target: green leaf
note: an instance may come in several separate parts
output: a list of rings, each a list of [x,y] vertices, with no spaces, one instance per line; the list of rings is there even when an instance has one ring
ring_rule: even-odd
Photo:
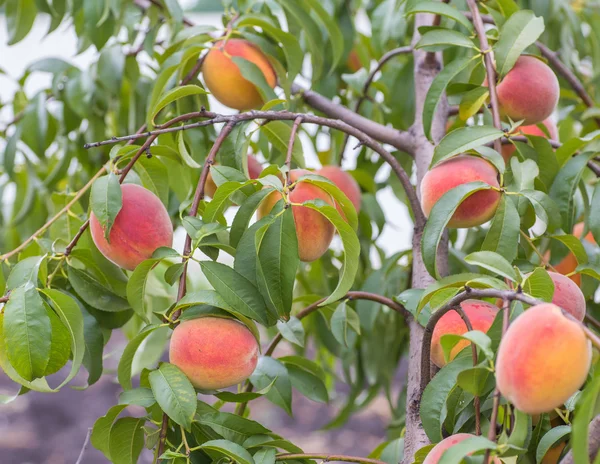
[[[149,322],[150,311],[146,308],[145,299],[146,287],[149,273],[160,261],[160,259],[149,259],[144,261],[136,267],[130,277],[126,287],[127,299],[136,314],[145,322]]]
[[[338,342],[344,346],[349,347],[349,334],[350,331],[360,335],[360,319],[354,310],[350,307],[349,307],[344,300],[337,308],[331,318],[331,329],[332,333]]]
[[[574,218],[576,191],[582,175],[587,163],[595,154],[595,152],[586,152],[573,157],[560,169],[550,189],[549,195],[553,199],[561,213],[562,219],[562,228],[565,230],[572,230]]]
[[[113,94],[113,95],[120,96],[124,70],[125,70],[125,55],[124,55],[120,45],[111,45],[113,46],[106,47],[101,51],[97,66],[98,72],[98,79],[99,83]]]
[[[501,77],[505,76],[512,68],[523,51],[537,40],[544,31],[544,19],[541,17],[536,17],[532,10],[522,10],[513,14],[500,29],[500,38],[494,48],[497,71]]]
[[[486,393],[488,381],[491,375],[491,371],[483,367],[474,367],[460,372],[457,378],[457,385],[465,391],[475,396],[481,396]]]
[[[466,57],[453,60],[444,67],[435,77],[428,91],[425,101],[423,111],[423,127],[426,137],[431,140],[431,130],[433,122],[433,118],[438,108],[438,106],[447,87],[451,80],[472,63],[473,63],[475,58],[470,57]]]
[[[239,56],[233,56],[232,60],[239,69],[243,77],[254,85],[260,94],[264,103],[277,100],[277,96],[267,81],[263,72],[256,64]]]
[[[257,366],[250,378],[250,381],[256,388],[261,390],[267,387],[274,381],[276,381],[266,395],[269,400],[275,404],[281,407],[290,415],[292,414],[292,407],[291,403],[292,395],[290,378],[286,367],[280,362],[270,357],[260,356]]]
[[[450,355],[455,346],[461,341],[466,340],[476,345],[488,359],[493,359],[494,355],[491,345],[491,339],[484,333],[477,330],[472,330],[461,335],[459,334],[444,334],[440,339],[440,343],[442,347],[446,361],[450,360]]]
[[[299,367],[294,364],[285,364],[293,387],[301,393],[301,394],[314,401],[322,403],[327,403],[329,400],[327,389],[324,382],[324,379],[317,376],[310,371]]]
[[[536,268],[525,280],[522,284],[523,291],[535,298],[540,299],[544,301],[551,302],[554,294],[554,283],[545,269],[541,268]]]
[[[113,312],[118,312],[126,310],[130,308],[129,303],[123,298],[115,294],[110,290],[101,284],[89,274],[69,266],[68,267],[68,279],[79,296],[88,304],[93,307],[102,311]]]
[[[268,434],[270,431],[257,422],[241,417],[235,414],[223,412],[222,411],[205,414],[201,414],[196,417],[196,421],[201,424],[209,427],[225,439],[241,445],[250,436],[262,434]]]
[[[588,449],[589,439],[588,432],[589,424],[595,414],[595,409],[600,391],[600,372],[596,371],[593,378],[586,386],[580,396],[576,406],[574,419],[571,424],[572,428],[571,444],[574,462],[581,463],[588,463]]]
[[[472,126],[455,129],[449,133],[443,138],[435,149],[431,165],[433,167],[442,161],[453,156],[481,146],[500,138],[504,136],[504,132],[493,127],[489,126]]]
[[[482,267],[514,282],[517,282],[517,276],[511,264],[501,255],[490,251],[482,251],[476,252],[470,254],[464,258],[467,263]]]
[[[457,358],[438,372],[424,390],[420,405],[420,415],[424,430],[430,440],[435,443],[440,441],[444,438],[442,435],[442,411],[445,406],[448,397],[453,388],[455,388],[459,373],[466,369],[472,368],[472,360],[470,356],[465,356]]]
[[[266,224],[256,236],[257,262],[257,277],[258,287],[265,301],[272,312],[280,317],[287,317],[291,311],[296,273],[300,262],[298,252],[298,243],[292,209],[288,209],[274,219],[270,224]]]
[[[489,89],[486,87],[476,87],[465,94],[460,103],[459,108],[459,117],[461,120],[466,121],[477,113],[481,107],[487,100],[489,96]]]
[[[339,206],[342,210],[345,218],[354,231],[358,229],[358,217],[357,212],[353,204],[347,196],[332,182],[322,176],[309,174],[311,175],[302,176],[299,180],[300,181],[315,185],[332,196],[337,206]]]
[[[51,322],[43,302],[35,287],[30,282],[11,291],[9,300],[4,307],[4,319],[3,326],[4,340],[8,359],[18,374],[26,380],[31,381],[44,375],[50,356],[52,332]]]
[[[267,137],[274,147],[283,153],[286,153],[291,134],[291,123],[282,121],[272,121],[267,124],[262,126],[261,130]],[[304,168],[305,164],[304,156],[301,142],[297,133],[292,152],[292,159],[299,167]]]
[[[489,450],[495,450],[498,446],[496,443],[482,436],[474,436],[466,439],[447,449],[442,455],[439,464],[458,464],[462,462],[464,457],[480,451]]]
[[[515,245],[518,241],[519,237],[520,223],[520,218],[513,201],[507,196],[503,195],[500,202],[487,234],[481,247],[482,251],[489,251],[494,252],[506,258],[507,262],[512,262],[516,258],[517,252]]]
[[[547,452],[563,438],[571,433],[571,425],[561,425],[553,428],[544,435],[539,442],[536,451],[536,463],[540,464]]]
[[[111,427],[109,438],[109,449],[110,455],[114,464],[137,464],[139,456],[144,446],[144,429],[142,428],[146,421],[142,418],[125,417],[117,420]]]
[[[242,314],[267,326],[273,325],[274,321],[269,315],[263,299],[258,290],[250,281],[230,267],[220,263],[209,261],[202,261],[200,265],[205,276],[210,283],[223,299],[227,303],[235,310]]]
[[[146,338],[160,326],[156,325],[151,325],[146,327],[128,343],[119,361],[117,372],[118,381],[123,389],[127,391],[132,388],[131,378],[132,374],[132,368],[134,357],[139,347]]]
[[[588,225],[594,239],[596,243],[600,243],[600,183],[597,183],[594,187],[593,193],[590,206],[590,210],[588,218]]]
[[[538,190],[532,190],[526,189],[521,191],[521,194],[526,197],[533,207],[537,217],[547,225],[550,230],[560,226],[560,211],[554,201],[547,195],[545,193]]]
[[[419,13],[431,13],[441,15],[447,17],[456,21],[466,28],[469,32],[473,31],[473,27],[470,21],[460,12],[456,8],[441,2],[426,0],[420,0],[411,3],[413,4],[408,7],[406,14],[411,15]]]
[[[283,337],[290,342],[299,346],[304,346],[305,333],[304,328],[302,324],[298,318],[291,316],[288,321],[279,320],[277,323],[277,328]]]
[[[61,321],[68,331],[71,341],[71,345],[72,361],[70,373],[58,388],[60,388],[68,383],[78,372],[83,361],[85,350],[84,327],[83,317],[78,304],[72,297],[58,290],[52,289],[46,289],[41,292],[46,295]]]
[[[247,229],[251,219],[261,203],[273,190],[273,189],[264,188],[251,195],[240,207],[234,218],[230,232],[230,245],[237,248],[237,247],[244,233]]]
[[[579,238],[569,234],[565,234],[563,235],[551,235],[550,237],[555,240],[559,241],[567,247],[575,256],[579,265],[588,263],[588,257],[584,246]]]
[[[429,273],[434,277],[439,278],[436,260],[438,246],[445,228],[458,207],[466,198],[475,193],[482,190],[486,190],[491,187],[487,184],[479,181],[459,185],[445,193],[432,208],[423,233],[421,244],[424,263]]]
[[[129,390],[124,391],[119,394],[119,404],[124,405],[135,405],[140,406],[145,408],[149,408],[153,406],[156,402],[152,391],[150,388],[140,387]]]
[[[253,458],[256,464],[275,464],[277,451],[275,448],[263,448],[254,454]]]
[[[274,380],[266,387],[260,390],[249,392],[235,393],[224,391],[219,392],[215,393],[216,397],[223,401],[228,402],[238,403],[247,402],[260,397],[268,393],[275,383],[276,379],[272,379]]]
[[[182,371],[172,364],[166,363],[161,363],[158,369],[150,372],[148,379],[154,395],[161,409],[175,422],[190,431],[192,422],[196,409],[196,393],[191,383]]]
[[[94,424],[90,439],[91,442],[94,447],[102,452],[109,461],[111,461],[109,438],[111,429],[117,417],[124,409],[127,405],[118,405],[111,407],[105,415],[97,419]]]
[[[120,184],[118,178],[110,171],[108,175],[101,177],[94,182],[91,189],[90,203],[92,211],[98,220],[104,232],[105,239],[110,243],[110,231],[118,214],[122,207],[122,193]]]
[[[155,126],[155,118],[161,110],[171,103],[177,100],[188,96],[197,95],[204,95],[208,93],[201,86],[193,85],[184,85],[171,90],[164,94],[153,107],[148,119]]]
[[[441,28],[437,28],[425,32],[415,46],[414,49],[421,49],[430,52],[440,51],[453,46],[463,47],[475,49],[476,48],[472,40],[461,32],[451,29]]]
[[[224,456],[239,464],[255,464],[252,455],[245,449],[241,446],[228,440],[213,440],[205,442],[201,445],[201,449],[205,451],[210,455]],[[212,458],[216,461],[219,459]]]
[[[318,0],[306,0],[306,3],[310,6],[322,23],[327,31],[331,45],[331,49],[333,53],[333,58],[330,67],[330,73],[337,67],[343,55],[344,49],[344,38],[341,30],[335,17],[330,14]]]
[[[202,169],[202,165],[196,162],[189,153],[184,140],[184,131],[180,131],[177,135],[177,145],[179,154],[186,165],[191,168],[196,169]]]
[[[341,239],[344,250],[344,259],[338,284],[331,294],[320,306],[325,306],[342,298],[352,287],[358,268],[358,260],[360,253],[360,243],[356,234],[349,224],[342,218],[337,209],[321,200],[313,200],[302,203],[303,206],[318,211],[322,214],[334,225],[338,232]]]
[[[21,260],[15,264],[10,273],[6,282],[6,289],[11,290],[28,283],[37,286],[41,268],[46,256],[31,256]]]
[[[251,181],[242,183],[233,181],[231,182],[226,182],[220,185],[219,185],[211,202],[207,205],[203,216],[203,220],[208,223],[215,222],[217,219],[231,203],[230,198],[233,194],[251,183]]]
[[[14,45],[23,39],[30,31],[34,23],[37,12],[34,0],[16,0],[14,1],[8,1],[5,8],[6,24],[8,36],[8,41],[7,45]]]

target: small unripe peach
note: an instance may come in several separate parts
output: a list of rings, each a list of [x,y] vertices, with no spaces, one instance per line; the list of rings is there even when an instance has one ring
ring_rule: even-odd
[[[476,436],[471,434],[465,433],[459,433],[450,436],[444,439],[434,446],[427,455],[422,464],[437,464],[440,460],[445,451],[463,441],[467,439]],[[501,461],[497,457],[493,457],[493,464],[501,464]]]
[[[256,367],[259,353],[259,348],[257,340],[247,327],[235,320],[216,317],[203,317],[182,322],[175,328],[171,337],[169,354],[171,363],[177,366],[188,378],[195,387],[202,390],[214,390],[224,388],[241,383],[251,375]]]
[[[497,386],[502,395],[518,409],[528,414],[537,414],[550,411],[560,406],[578,390],[585,381],[591,364],[591,345],[578,322],[568,319],[556,305],[548,303],[531,307],[519,316],[510,326],[501,341],[498,352],[496,367],[496,378]]]
[[[153,252],[160,247],[172,247],[173,235],[173,228],[168,212],[158,197],[148,190],[136,184],[122,184],[121,188],[122,194],[122,207],[116,217],[109,234],[109,242],[104,236],[104,230],[93,212],[90,217],[90,229],[93,240],[100,252],[108,259],[122,268],[132,270],[143,261],[152,257]]]
[[[300,260],[304,262],[310,262],[320,258],[327,250],[333,238],[335,230],[333,225],[327,218],[317,211],[304,206],[292,206],[298,242],[298,249]],[[312,184],[300,182],[295,187],[288,197],[292,203],[301,203],[311,200],[320,199],[333,206],[333,200],[327,192]],[[258,210],[259,219],[269,214],[277,202],[283,198],[279,192],[273,192],[264,199]],[[294,182],[303,175],[310,174],[310,171],[299,169],[290,171],[290,180]]]
[[[552,303],[553,303],[571,314],[578,320],[583,321],[586,313],[586,303],[585,298],[581,290],[577,285],[577,284],[567,277],[558,273],[549,271],[548,273],[552,280],[555,288]]]
[[[421,194],[421,203],[424,213],[428,217],[436,202],[448,191],[460,185],[472,182],[479,181],[486,183],[492,187],[499,188],[498,173],[494,166],[482,158],[466,155],[459,155],[437,165],[427,172],[422,181],[420,190]],[[477,191],[467,198],[461,203],[448,223],[449,228],[467,228],[481,225],[492,218],[501,199],[500,191],[491,189]]]
[[[456,311],[452,310],[443,315],[436,325],[432,334],[431,349],[431,361],[440,368],[446,365],[443,350],[441,344],[441,338],[443,335],[450,334],[462,335],[468,332],[467,326]],[[474,300],[466,300],[460,304],[460,306],[468,318],[474,330],[478,330],[484,333],[488,331],[491,326],[498,311],[498,308],[492,304],[484,301]],[[462,340],[455,345],[450,354],[450,360],[454,359],[458,353],[470,344],[467,340]]]
[[[256,65],[262,72],[268,85],[273,89],[276,84],[276,75],[266,55],[255,45],[247,40],[239,39],[231,39],[215,43],[211,51],[207,54],[202,66],[203,77],[207,87],[215,98],[224,105],[241,111],[256,108],[263,104],[263,98],[254,84],[244,78],[237,64],[233,61],[231,57],[240,57]]]
[[[535,124],[535,125],[522,126],[517,129],[514,135],[530,135],[548,138],[547,134]],[[551,140],[558,141],[558,129],[555,122],[548,118],[543,121],[543,125],[546,127]],[[515,146],[511,144],[504,144],[502,147],[502,155],[506,163],[508,163],[510,158],[516,150]]]
[[[333,165],[325,166],[315,173],[322,176],[333,182],[349,199],[358,213],[360,211],[361,201],[361,191],[359,186],[355,179],[351,175],[344,171],[340,167]],[[343,213],[338,204],[336,207],[343,217]]]
[[[247,162],[248,160],[248,174],[250,179],[257,179],[260,175],[262,171],[262,166],[258,160],[252,155],[248,155]],[[209,172],[206,182],[205,187],[205,195],[213,199],[215,193],[217,189],[217,186],[214,180],[210,171]],[[214,165],[218,165],[216,162]]]
[[[497,94],[501,112],[515,121],[524,120],[523,124],[530,125],[540,123],[550,116],[558,104],[560,89],[558,80],[551,68],[542,61],[532,56],[520,56],[513,67],[497,86]]]

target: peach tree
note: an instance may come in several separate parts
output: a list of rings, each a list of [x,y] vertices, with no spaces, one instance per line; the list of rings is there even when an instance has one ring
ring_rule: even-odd
[[[1,0],[9,47],[27,37],[37,17],[44,17],[50,28],[69,27],[77,38],[77,53],[92,50],[93,62],[84,68],[51,56],[32,63],[16,81],[16,93],[2,104],[8,117],[1,126],[0,367],[15,384],[14,395],[0,398],[5,404],[27,393],[88,388],[104,375],[113,377],[123,388],[117,403],[95,422],[88,438],[112,463],[136,463],[144,447],[153,450],[154,462],[268,464],[279,462],[343,461],[369,464],[489,462],[596,463],[600,442],[599,307],[594,298],[600,278],[599,110],[595,103],[600,61],[600,11],[595,1],[477,0],[224,0],[222,27],[209,27],[184,11],[177,0]],[[339,427],[382,394],[387,398],[392,418],[387,435],[368,457],[339,455],[334,449],[304,450],[252,419],[253,400],[264,397],[291,416],[293,394],[324,404],[340,382],[349,386],[344,405],[328,426]],[[115,372],[103,371],[104,351],[115,330],[127,337]],[[393,221],[413,245],[390,254],[380,238]],[[49,77],[49,86],[30,93],[27,79],[39,73]],[[399,200],[396,206],[381,205],[386,188]]]

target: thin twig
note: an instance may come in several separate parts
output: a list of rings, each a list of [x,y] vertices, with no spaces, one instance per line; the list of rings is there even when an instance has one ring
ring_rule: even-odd
[[[160,457],[163,454],[168,430],[169,416],[165,413],[163,413],[161,428],[159,434],[159,441],[155,457],[155,463],[157,463]]]
[[[296,460],[319,459],[324,461],[322,462],[329,462],[333,461],[366,464],[385,464],[384,462],[376,459],[366,458],[353,456],[341,455],[318,454],[308,453],[300,453],[296,454],[280,454],[276,456],[276,461],[291,460]]]
[[[0,297],[0,303],[4,303],[8,302],[9,298],[9,296],[7,295]]]
[[[484,54],[484,59],[487,77],[490,99],[492,116],[494,125],[497,129],[502,130],[499,108],[498,98],[496,90],[496,72],[494,64],[481,15],[478,8],[476,0],[467,0],[468,5],[471,12],[475,29],[479,40],[481,52]],[[498,138],[494,143],[495,150],[501,152],[501,143]]]
[[[89,442],[92,430],[92,428],[88,428],[87,431],[85,438],[84,443],[81,450],[77,460],[75,464],[80,464],[83,462],[83,458]]]
[[[600,330],[600,322],[591,316],[587,314],[585,316],[585,321],[597,329]]]
[[[287,167],[286,178],[286,184],[287,186],[291,185],[290,173],[293,150],[297,132],[301,123],[302,123],[303,118],[302,116],[298,116],[293,123],[289,141],[288,144],[285,165]]]

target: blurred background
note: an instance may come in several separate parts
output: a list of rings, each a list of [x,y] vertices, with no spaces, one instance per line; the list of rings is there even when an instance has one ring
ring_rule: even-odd
[[[116,337],[116,332],[105,352],[105,374],[99,382],[86,390],[64,389],[55,394],[28,393],[7,405],[0,405],[0,464],[74,464],[83,446],[88,428],[113,405],[117,403],[121,389],[115,378],[117,360],[126,343],[125,336]],[[387,397],[378,397],[363,411],[354,415],[340,429],[322,430],[340,412],[346,392],[341,385],[328,406],[312,402],[301,395],[294,395],[293,418],[261,397],[252,403],[252,417],[276,431],[308,452],[334,452],[366,456],[385,439],[387,425],[390,421],[388,401],[396,401],[401,385],[400,381],[394,383],[398,388]],[[29,65],[42,58],[59,57],[83,69],[95,58],[96,51],[93,47],[76,56],[76,39],[67,22],[47,36],[49,21],[44,15],[38,18],[31,33],[22,41],[11,47],[7,46],[6,20],[0,8],[0,103],[9,100],[18,88],[17,82]],[[389,222],[377,241],[388,255],[409,248],[412,226],[406,208],[394,195],[389,187],[378,192],[377,199]],[[195,24],[222,26],[220,2],[216,0],[179,0],[186,10],[186,14]],[[28,97],[49,84],[50,76],[37,73],[27,79],[25,90]],[[88,464],[106,463],[103,455],[89,444],[82,462]],[[13,396],[17,387],[0,371],[0,394]],[[351,170],[356,163],[352,148],[355,144],[349,142],[343,166]],[[308,144],[304,144],[307,166],[318,169],[319,163],[315,152],[307,151]],[[0,128],[4,126],[13,116],[9,105],[0,108]],[[174,248],[182,251],[185,232],[181,229],[176,232]],[[7,189],[3,194],[1,205],[5,209],[14,193]],[[210,105],[214,111],[224,113],[232,112],[213,100]],[[397,373],[398,380],[405,376],[405,366],[401,365]],[[379,181],[386,179],[388,172],[382,168]],[[202,278],[200,272],[192,268],[189,274]],[[230,221],[236,210],[231,207],[227,215]],[[140,462],[150,462],[150,455],[144,455]],[[5,149],[0,140],[0,154]],[[369,35],[368,30],[360,31]]]

